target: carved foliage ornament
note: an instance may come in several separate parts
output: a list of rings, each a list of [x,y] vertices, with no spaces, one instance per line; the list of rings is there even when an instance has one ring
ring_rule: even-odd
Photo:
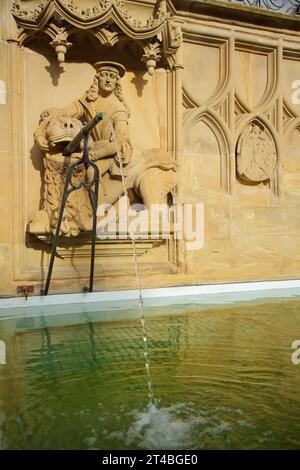
[[[277,161],[276,148],[273,139],[262,124],[255,122],[251,122],[242,133],[238,141],[237,148],[237,173],[240,179],[248,183],[256,183],[273,180],[275,177],[277,166]]]
[[[110,25],[104,25],[104,27],[98,28],[96,32],[95,33],[95,37],[99,40],[101,44],[107,47],[113,47],[120,39],[124,35],[116,25],[112,24]]]
[[[137,19],[129,13],[124,2],[120,0],[91,0],[91,7],[83,7],[80,0],[53,0],[37,1],[35,6],[27,7],[25,0],[15,0],[12,5],[12,13],[19,25],[23,27],[32,24],[37,25],[43,22],[45,18],[50,17],[55,11],[64,19],[78,26],[90,23],[94,26],[99,26],[102,22],[107,20],[110,16],[117,16],[120,21],[128,28],[132,31],[147,31],[160,29],[164,24],[170,15],[170,11],[167,7],[167,0],[158,0],[158,5],[151,16],[142,21]]]
[[[12,13],[20,29],[19,40],[21,46],[27,38],[32,36],[35,31],[43,31],[51,37],[50,45],[55,49],[59,64],[64,62],[67,51],[72,45],[67,36],[83,29],[89,29],[101,44],[110,47],[115,45],[124,36],[143,42],[144,53],[142,59],[146,64],[149,74],[153,75],[155,67],[161,58],[162,51],[166,56],[175,55],[182,42],[181,25],[173,20],[174,8],[169,0],[157,0],[155,7],[151,7],[152,15],[142,20],[138,19],[129,13],[124,2],[120,0],[90,0],[90,6],[83,5],[79,0],[59,0],[31,1],[28,7],[26,0],[15,0],[12,5]],[[146,7],[136,4],[137,9]],[[162,41],[157,39],[161,37]]]
[[[153,42],[149,42],[145,45],[144,49],[144,53],[142,57],[142,62],[145,62],[149,75],[153,75],[154,73],[155,68],[157,64],[161,58],[160,51],[161,53],[160,45],[161,44],[157,41]]]
[[[18,19],[22,20],[26,22],[37,23],[44,12],[47,6],[50,2],[49,0],[47,1],[43,1],[37,2],[37,5],[33,7],[28,7],[24,6],[23,8],[22,4],[23,2],[18,1],[14,1],[12,4],[12,8],[11,10],[14,17]]]
[[[64,5],[66,9],[73,13],[77,17],[85,19],[94,18],[100,15],[105,11],[111,6],[112,2],[111,0],[100,0],[96,2],[96,5],[86,8],[80,7],[80,3],[73,0],[62,0],[60,4]]]
[[[49,44],[54,48],[57,55],[57,59],[59,63],[63,63],[65,60],[65,55],[67,51],[72,45],[72,43],[68,41],[68,34],[67,30],[63,27],[59,27],[54,24],[51,24],[50,26],[54,32],[54,35],[52,40]]]
[[[174,21],[168,20],[168,36],[169,48],[176,49],[181,46],[182,40],[182,34],[180,25]]]

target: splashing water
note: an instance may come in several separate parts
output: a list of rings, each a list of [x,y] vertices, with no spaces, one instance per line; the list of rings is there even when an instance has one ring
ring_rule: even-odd
[[[137,253],[135,239],[135,233],[131,229],[129,224],[129,233],[132,243],[134,262],[134,266],[137,285],[138,290],[139,294],[139,302],[140,320],[142,328],[144,349],[145,366],[147,374],[148,390],[149,404],[155,407],[156,402],[153,390],[153,386],[150,368],[150,363],[148,349],[148,339],[144,315],[143,304],[141,281],[138,264],[137,257]],[[119,143],[114,129],[112,120],[110,120],[111,127],[112,131],[112,135],[116,145],[117,149],[117,156],[119,163],[121,173],[124,195],[127,201],[128,207],[129,209],[129,201],[128,192],[125,175],[124,174],[122,155],[121,156],[119,148]]]
[[[224,415],[229,414],[233,414],[234,410],[230,409],[226,410],[218,407],[212,408],[205,411],[195,407],[193,402],[180,403],[180,402],[170,406],[163,406],[159,408],[149,404],[144,411],[134,410],[127,414],[133,418],[131,424],[125,433],[121,437],[126,446],[130,446],[133,444],[142,449],[189,449],[197,447],[202,448],[207,441],[213,439],[217,440],[220,439],[229,444],[232,433],[232,426],[228,420],[228,415],[224,420]],[[244,421],[247,427],[251,427],[250,423]]]
[[[140,448],[153,449],[171,449],[178,448],[178,446],[184,446],[188,447],[189,443],[190,434],[192,426],[190,422],[183,420],[176,416],[176,406],[157,408],[153,405],[149,405],[144,412],[133,412],[131,413],[134,419],[126,434],[125,441],[127,446],[137,441]]]

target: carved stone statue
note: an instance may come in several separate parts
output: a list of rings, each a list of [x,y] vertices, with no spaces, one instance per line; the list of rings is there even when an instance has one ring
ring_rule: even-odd
[[[54,233],[56,225],[65,177],[68,166],[81,156],[80,149],[70,157],[63,157],[62,148],[78,131],[83,122],[91,120],[97,112],[105,113],[104,119],[92,130],[89,146],[90,158],[98,165],[101,176],[101,181],[99,195],[99,203],[115,204],[123,192],[122,176],[118,160],[121,156],[127,189],[132,189],[148,208],[153,203],[160,203],[164,201],[168,192],[172,190],[176,184],[176,168],[174,162],[168,154],[156,150],[146,151],[136,151],[129,135],[128,122],[130,111],[124,100],[120,82],[125,73],[125,68],[120,64],[108,61],[95,63],[96,73],[93,83],[84,95],[64,108],[47,109],[41,115],[40,124],[34,135],[36,144],[45,152],[44,161],[45,168],[43,209],[34,215],[29,226],[29,231],[34,233],[42,231]],[[89,230],[91,226],[91,207],[87,192],[82,189],[73,193],[68,203],[63,221],[62,232],[65,236],[77,235],[80,230]],[[86,170],[82,169],[76,173],[76,178],[90,177],[83,174]]]
[[[73,153],[71,157],[64,157],[62,153],[63,148],[68,144],[79,131],[83,124],[77,119],[49,114],[47,118],[42,119],[38,128],[35,134],[35,140],[39,147],[45,152],[44,157],[44,168],[43,209],[37,212],[32,219],[29,225],[29,231],[35,233],[55,232],[57,222],[59,214],[61,198],[65,182],[67,170],[70,164],[74,163],[77,159],[81,157],[80,147],[77,153]],[[80,230],[86,230],[89,226],[92,213],[88,194],[84,189],[80,189],[70,194],[65,207],[61,228],[61,233],[66,236],[77,236]],[[81,165],[74,174],[73,181],[78,184],[84,176],[84,169]]]
[[[247,183],[254,183],[263,182],[268,180],[272,182],[275,178],[277,164],[276,149],[273,141],[267,132],[262,126],[255,122],[252,122],[243,132],[238,140],[237,151],[237,171],[239,178]]]

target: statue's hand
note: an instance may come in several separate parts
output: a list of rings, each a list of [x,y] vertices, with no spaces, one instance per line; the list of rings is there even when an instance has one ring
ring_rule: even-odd
[[[127,165],[129,162],[131,157],[132,151],[132,147],[131,143],[129,139],[123,139],[120,145],[120,149],[119,153],[121,156],[123,165]]]
[[[78,152],[75,152],[71,154],[71,158],[74,159],[78,160],[82,158],[82,153]]]
[[[95,145],[93,140],[90,136],[88,142],[88,150],[92,151],[93,150],[94,150]],[[83,140],[82,140],[79,145],[81,151],[82,149],[83,151],[84,145],[84,144]]]
[[[106,141],[102,140],[104,141],[97,141],[92,144],[93,146],[90,153],[91,157],[92,160],[96,161],[103,158],[110,157],[114,156],[116,154],[117,148],[116,144],[113,142]]]

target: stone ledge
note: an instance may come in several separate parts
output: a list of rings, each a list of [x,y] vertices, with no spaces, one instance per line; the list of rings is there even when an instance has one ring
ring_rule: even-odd
[[[90,257],[91,245],[91,232],[84,232],[75,237],[60,237],[57,249],[57,256],[63,259],[76,257],[77,258],[86,258]],[[117,257],[132,256],[132,241],[128,234],[119,233],[118,238],[104,239],[96,238],[96,257]],[[50,251],[54,238],[52,234],[40,232],[35,234],[29,233],[27,235],[27,246],[36,249],[42,249],[46,251]],[[137,239],[135,241],[137,255],[140,256],[152,249],[166,244],[166,237],[163,238],[163,234],[157,234],[157,238]],[[125,239],[119,239],[123,235]],[[146,238],[148,234],[144,234]]]
[[[254,24],[256,26],[264,26],[280,29],[300,30],[300,15],[293,15],[251,6],[247,6],[233,3],[222,0],[171,0],[179,15],[183,11],[194,14],[206,14],[218,19],[226,19],[233,20],[237,22],[245,22]]]

